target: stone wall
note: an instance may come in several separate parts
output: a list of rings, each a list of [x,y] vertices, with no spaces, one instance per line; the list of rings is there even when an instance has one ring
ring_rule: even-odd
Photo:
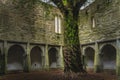
[[[58,15],[62,17],[62,16],[59,10],[54,7],[50,5],[47,5],[46,7],[45,3],[39,2],[31,6],[30,4],[20,4],[19,1],[21,0],[17,0],[14,2],[15,0],[0,0],[0,39],[3,40],[10,40],[24,42],[34,42],[41,43],[54,44],[52,45],[59,44],[63,44],[62,34],[56,34],[55,32],[55,28],[54,21],[56,14],[58,17]]]
[[[118,0],[96,0],[95,2],[90,5],[90,6],[85,8],[85,9],[80,11],[79,32],[80,41],[82,44],[98,41],[108,40],[118,38],[120,37],[120,8],[119,4],[120,6],[120,1]]]
[[[62,18],[63,18],[62,14],[60,12],[57,8],[54,7],[41,2],[34,4],[31,9],[29,4],[24,4],[22,5],[18,3],[13,2],[11,2],[15,0],[0,0],[0,39],[5,40],[11,40],[25,42],[31,42],[44,43],[53,44],[51,45],[59,44],[59,45],[63,44],[63,33],[59,34],[56,34],[55,31],[55,27],[54,23],[55,16],[59,16]],[[79,33],[80,41],[82,44],[87,43],[98,41],[107,40],[111,39],[118,38],[120,37],[120,9],[119,4],[120,6],[120,1],[118,0],[96,0],[95,2],[90,5],[90,6],[85,8],[85,9],[80,11],[79,28]],[[95,26],[92,24],[95,23]],[[16,0],[18,1],[20,0]]]

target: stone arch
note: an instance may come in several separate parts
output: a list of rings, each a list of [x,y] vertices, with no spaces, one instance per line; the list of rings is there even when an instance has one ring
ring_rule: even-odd
[[[113,46],[116,50],[117,48],[115,43],[104,43],[106,44],[101,44],[100,47],[100,51],[102,51],[103,47],[107,45]],[[101,53],[100,52],[100,54],[101,54]]]
[[[7,70],[10,71],[23,70],[25,66],[25,59],[26,57],[24,48],[19,45],[12,45],[8,50],[7,63]]]
[[[85,62],[87,70],[92,70],[93,72],[94,64],[94,60],[95,52],[94,48],[90,47],[86,47],[88,48],[85,48]]]
[[[101,60],[103,65],[103,69],[105,70],[109,70],[107,71],[111,70],[115,71],[116,65],[116,48],[111,44],[104,44],[106,45],[102,46],[100,56],[101,54]]]
[[[50,48],[48,52],[49,58],[49,67],[52,68],[57,68],[57,64],[58,60],[57,61],[58,57],[58,52],[56,48]]]
[[[38,46],[36,46],[32,48],[30,53],[31,61],[31,70],[38,70],[42,68],[42,53],[43,53],[40,47]]]

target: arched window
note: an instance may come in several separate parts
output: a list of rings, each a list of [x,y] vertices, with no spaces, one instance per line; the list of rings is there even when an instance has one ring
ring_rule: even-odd
[[[55,16],[55,32],[57,33],[61,33],[61,18],[59,16]]]
[[[92,28],[95,28],[96,27],[95,22],[95,21],[94,17],[91,18]]]

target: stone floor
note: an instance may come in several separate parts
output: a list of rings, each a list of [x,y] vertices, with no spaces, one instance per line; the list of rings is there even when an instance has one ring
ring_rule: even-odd
[[[62,78],[63,72],[59,70],[55,71],[48,71],[50,72],[46,71],[39,71],[41,72],[35,71],[37,72],[33,71],[35,72],[25,73],[21,72],[17,73],[13,72],[15,73],[10,73],[0,77],[0,80],[117,80],[116,76],[110,73],[104,73],[106,72],[102,73],[94,73],[90,72],[87,74],[81,74],[76,78],[71,79],[73,78],[71,78],[67,79],[66,77],[66,79]]]

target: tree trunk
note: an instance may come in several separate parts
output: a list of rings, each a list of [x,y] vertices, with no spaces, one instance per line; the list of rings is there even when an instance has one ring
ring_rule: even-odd
[[[64,31],[64,45],[65,43],[64,50],[64,59],[65,67],[64,72],[73,72],[77,73],[80,72],[84,72],[82,63],[81,59],[81,55],[80,44],[78,32],[79,31],[78,26],[78,15],[74,15],[72,11],[68,11],[64,16],[64,26],[65,30]]]

